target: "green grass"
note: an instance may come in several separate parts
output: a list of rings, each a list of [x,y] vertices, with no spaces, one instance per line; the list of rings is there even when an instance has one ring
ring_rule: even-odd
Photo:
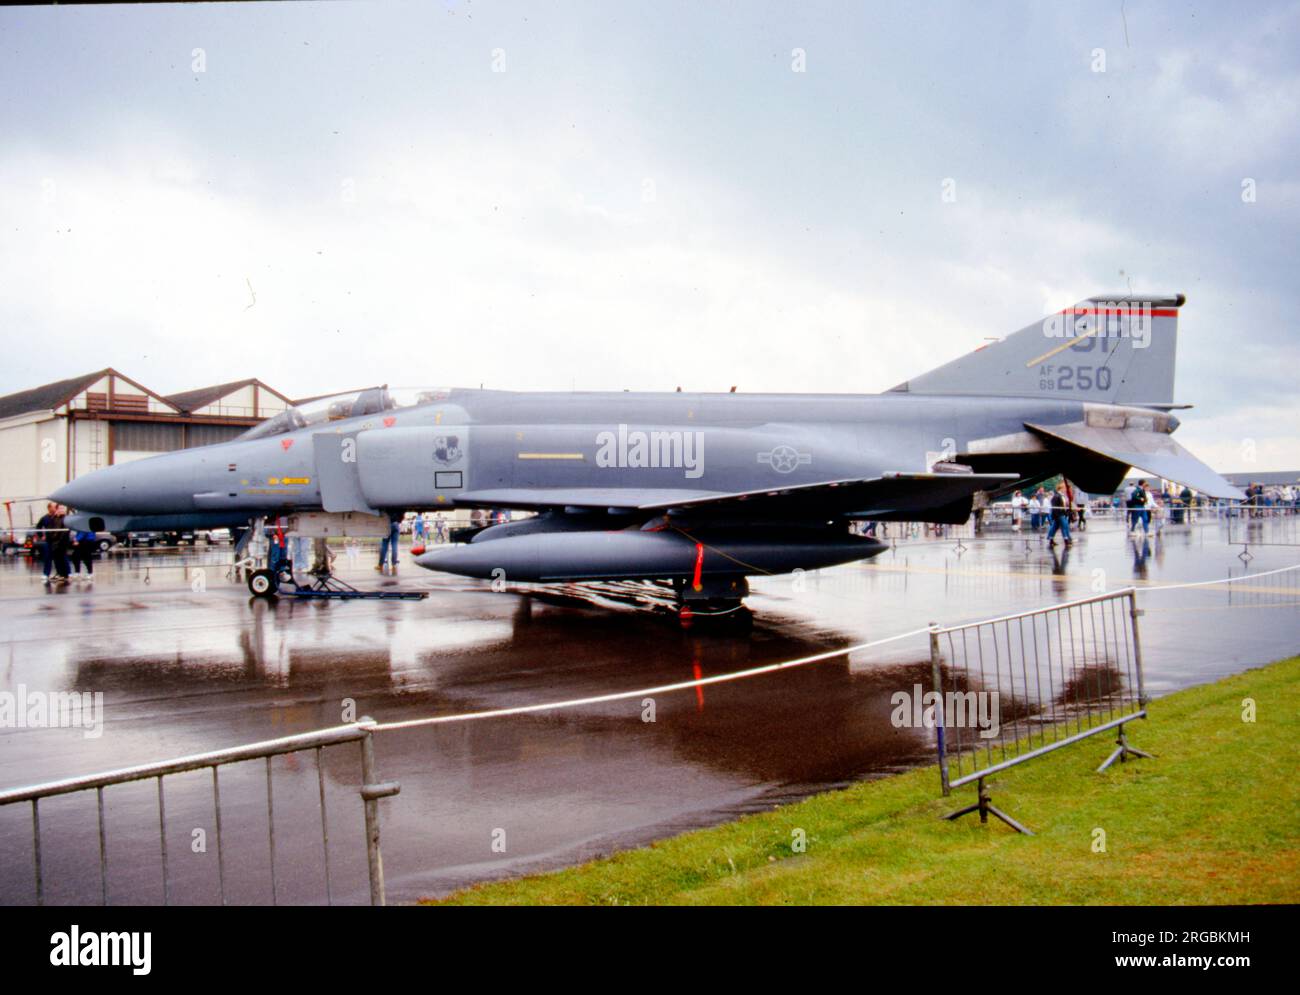
[[[939,816],[974,800],[973,784],[941,799],[934,766],[828,794],[558,872],[470,888],[443,901],[460,904],[859,904],[1139,904],[1274,903],[1300,900],[1300,656],[1159,699],[1150,706],[1150,720],[1129,725],[1129,742],[1158,755],[1156,760],[1133,760],[1101,775],[1093,772],[1112,747],[1113,736],[1104,733],[990,779],[992,802],[1037,832],[1035,838],[1020,836],[994,820],[984,827],[974,815],[949,823]],[[806,832],[806,853],[792,853],[792,832]],[[1244,723],[1242,700],[1256,701],[1256,722]],[[1105,831],[1105,852],[1094,852],[1095,829]]]

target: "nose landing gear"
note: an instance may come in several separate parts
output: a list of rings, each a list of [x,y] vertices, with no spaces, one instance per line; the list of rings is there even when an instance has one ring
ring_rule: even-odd
[[[251,594],[258,598],[271,598],[281,595],[303,599],[338,600],[421,600],[428,597],[428,592],[390,589],[376,590],[359,590],[334,575],[331,568],[334,556],[327,543],[327,536],[335,533],[325,530],[313,533],[304,529],[291,531],[290,536],[307,536],[313,539],[314,553],[310,561],[295,569],[295,564],[285,556],[283,544],[268,545],[264,538],[256,546],[244,539],[236,549],[236,569],[248,569],[246,584]],[[248,534],[255,538],[263,535],[263,521],[257,518]],[[250,546],[249,556],[245,559],[240,558]]]
[[[251,572],[247,579],[247,585],[250,592],[256,597],[271,597],[277,594],[280,581],[276,573],[268,569],[263,568]]]

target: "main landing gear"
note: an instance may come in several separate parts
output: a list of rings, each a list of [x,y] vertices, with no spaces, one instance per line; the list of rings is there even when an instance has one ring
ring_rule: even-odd
[[[753,614],[742,601],[749,593],[747,580],[743,575],[702,577],[698,584],[691,580],[674,581],[678,622],[683,629],[711,631],[717,630],[746,631],[753,626]]]

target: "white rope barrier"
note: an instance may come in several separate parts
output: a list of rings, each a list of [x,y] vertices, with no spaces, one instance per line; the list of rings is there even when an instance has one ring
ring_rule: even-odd
[[[374,731],[390,731],[415,727],[501,717],[552,710],[566,709],[677,691],[740,680],[815,663],[927,633],[931,630],[928,626],[881,639],[772,664],[700,679],[576,699],[476,712],[381,723],[374,727]]]
[[[1289,566],[1261,572],[1214,580],[1150,586],[1139,588],[1144,593],[1207,586],[1236,583],[1246,580],[1251,580],[1300,569],[1300,564]]]

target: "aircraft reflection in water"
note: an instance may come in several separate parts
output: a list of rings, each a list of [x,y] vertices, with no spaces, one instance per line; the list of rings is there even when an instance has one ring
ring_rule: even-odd
[[[668,581],[682,613],[742,616],[749,576],[815,569],[875,556],[885,545],[850,530],[855,520],[965,522],[977,493],[991,498],[1062,473],[1086,492],[1111,493],[1132,466],[1214,496],[1239,497],[1241,493],[1174,442],[1173,389],[1179,296],[1147,300],[1092,298],[879,395],[768,395],[673,393],[521,393],[487,390],[403,391],[375,388],[294,407],[231,442],[172,453],[94,472],[59,489],[52,498],[78,509],[75,527],[120,530],[229,525],[287,515],[291,532],[310,536],[387,534],[389,518],[413,509],[492,508],[536,511],[535,517],[481,528],[464,542],[433,548],[415,559],[421,566],[472,577],[543,583],[596,579]],[[284,577],[261,571],[249,580],[256,593],[272,593]]]
[[[289,600],[255,602],[252,622],[191,656],[175,649],[124,656],[89,649],[74,657],[73,686],[102,688],[117,704],[115,713],[132,728],[161,701],[171,702],[165,719],[149,714],[150,738],[173,726],[191,736],[225,741],[242,735],[265,738],[268,710],[277,735],[338,724],[343,701],[353,702],[355,715],[374,714],[388,721],[559,701],[728,673],[845,646],[850,640],[795,622],[759,626],[748,638],[665,633],[654,612],[610,612],[575,593],[567,596],[476,596],[486,610],[433,623],[408,612],[392,623],[369,613],[347,617]],[[657,695],[653,723],[644,722],[640,697],[535,716],[397,734],[393,743],[423,766],[449,764],[448,755],[479,749],[498,761],[534,748],[538,736],[556,740],[548,749],[590,751],[589,737],[639,740],[646,757],[673,763],[680,759],[773,785],[837,782],[906,765],[929,749],[921,733],[890,727],[890,692],[929,677],[929,661],[854,669],[846,657],[753,680]],[[441,637],[477,621],[476,638],[458,643]]]
[[[531,705],[720,675],[845,647],[852,640],[791,619],[757,627],[749,639],[682,633],[667,638],[652,612],[607,612],[576,587],[570,595],[476,596],[483,610],[433,623],[407,612],[342,616],[288,600],[255,602],[252,623],[188,656],[182,651],[130,655],[89,651],[74,658],[73,687],[99,687],[116,702],[117,721],[133,726],[160,701],[172,702],[165,723],[223,741],[236,733],[265,738],[268,709],[277,735],[324,727],[342,722],[341,705],[351,701],[355,717],[369,713],[391,720]],[[469,745],[454,746],[465,725],[399,734],[420,762],[478,745],[499,760],[533,742],[543,727],[572,745],[576,726],[586,735],[640,738],[647,757],[668,749],[681,759],[775,785],[825,784],[899,769],[931,755],[929,733],[891,724],[892,696],[898,689],[932,685],[931,665],[921,637],[894,663],[847,656],[758,678],[656,695],[654,722],[645,723],[641,697],[471,726]],[[1007,692],[1000,703],[1003,724],[1032,714],[1036,706]],[[944,671],[945,687],[967,691],[966,677]],[[476,623],[470,639],[443,639]],[[159,733],[159,716],[149,714],[150,737]],[[432,754],[416,744],[437,744]]]

